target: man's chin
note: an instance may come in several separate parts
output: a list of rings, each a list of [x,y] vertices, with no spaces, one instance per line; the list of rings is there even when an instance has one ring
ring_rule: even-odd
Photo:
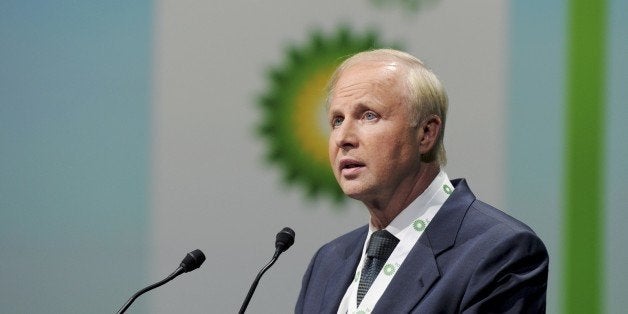
[[[358,200],[362,200],[368,193],[368,191],[364,186],[355,184],[345,184],[340,186],[346,196]]]

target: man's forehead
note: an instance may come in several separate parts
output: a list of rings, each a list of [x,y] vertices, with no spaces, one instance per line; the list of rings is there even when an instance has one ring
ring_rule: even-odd
[[[400,64],[397,60],[387,59],[360,59],[362,60],[357,60],[350,64],[346,67],[341,75],[352,70],[358,70],[369,69],[382,71],[387,72],[394,72],[400,68]]]
[[[337,96],[347,92],[351,92],[363,89],[366,90],[376,90],[382,88],[390,88],[398,82],[399,78],[398,64],[386,63],[379,62],[381,63],[363,63],[357,64],[346,69],[340,74],[331,92]]]
[[[339,81],[336,87],[330,95],[330,108],[348,105],[354,103],[369,103],[377,100],[389,90],[384,82],[381,80],[364,76],[356,76],[355,79],[350,79]]]
[[[392,85],[397,81],[398,73],[396,64],[380,63],[360,63],[346,69],[340,74],[332,92],[340,91],[346,89],[372,88],[384,85]]]

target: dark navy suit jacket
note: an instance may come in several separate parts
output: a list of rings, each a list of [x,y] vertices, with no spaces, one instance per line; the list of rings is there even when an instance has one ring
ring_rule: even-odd
[[[371,313],[545,313],[548,270],[548,256],[545,246],[529,227],[499,210],[476,199],[464,179],[452,180],[455,189],[428,226],[400,267]],[[364,226],[334,240],[320,248],[313,258],[303,278],[302,287],[294,313],[336,313],[340,303],[355,273],[369,227]]]

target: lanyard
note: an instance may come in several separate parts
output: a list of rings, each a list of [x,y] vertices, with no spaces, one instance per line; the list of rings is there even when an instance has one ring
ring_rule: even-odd
[[[361,260],[356,270],[354,278],[347,291],[339,308],[338,313],[362,314],[371,312],[411,250],[449,195],[454,189],[445,173],[441,171],[427,189],[406,209],[396,217],[386,229],[388,230],[400,240],[361,302],[357,308],[357,292],[362,269],[366,260],[364,251],[374,230],[370,230],[366,240]]]

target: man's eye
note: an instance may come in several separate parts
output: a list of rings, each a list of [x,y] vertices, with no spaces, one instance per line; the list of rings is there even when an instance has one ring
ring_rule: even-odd
[[[364,118],[367,120],[373,120],[377,118],[377,115],[375,113],[371,112],[367,112],[364,114]]]
[[[331,125],[332,123],[332,127],[335,127],[340,126],[343,121],[343,118],[341,117],[334,117],[332,120]]]

